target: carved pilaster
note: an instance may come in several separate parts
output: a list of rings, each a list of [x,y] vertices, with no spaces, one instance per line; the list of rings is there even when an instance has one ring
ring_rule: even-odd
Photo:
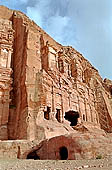
[[[4,139],[3,140],[8,138],[7,129],[7,125],[8,121],[9,113],[10,94],[12,81],[11,75],[12,71],[11,66],[11,57],[13,50],[12,51],[13,45],[13,36],[14,32],[12,28],[12,22],[8,20],[6,20],[0,19],[0,139]]]

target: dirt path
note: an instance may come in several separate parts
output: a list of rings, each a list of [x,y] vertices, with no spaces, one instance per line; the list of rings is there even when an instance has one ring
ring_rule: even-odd
[[[38,161],[32,160],[0,160],[0,170],[82,170],[112,170],[112,158],[108,158],[108,159],[89,160],[72,160],[62,161],[56,160],[58,161],[50,160],[36,160]]]

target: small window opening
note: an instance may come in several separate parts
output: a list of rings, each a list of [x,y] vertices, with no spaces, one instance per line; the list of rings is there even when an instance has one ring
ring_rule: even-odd
[[[66,147],[61,147],[60,150],[60,159],[63,160],[67,160],[68,158],[68,151]]]
[[[83,119],[85,122],[85,115],[83,113]]]
[[[65,112],[65,114],[64,118],[69,121],[71,122],[70,126],[76,126],[78,121],[79,115],[79,113],[75,111],[67,111],[69,112]]]
[[[69,64],[68,65],[68,76],[71,76],[71,68]]]
[[[56,119],[59,120],[57,121],[61,123],[61,118],[60,115],[61,117],[60,112],[61,110],[60,109],[56,109]]]
[[[55,54],[55,63],[56,69],[58,67],[57,56]]]
[[[40,158],[37,154],[35,150],[34,152],[32,152],[27,155],[27,159],[30,159],[39,160]]]
[[[59,71],[62,73],[64,73],[64,69],[63,60],[59,60],[58,63]]]
[[[49,107],[47,107],[47,111],[44,111],[44,118],[47,120],[49,120],[49,113],[51,112],[51,108]]]

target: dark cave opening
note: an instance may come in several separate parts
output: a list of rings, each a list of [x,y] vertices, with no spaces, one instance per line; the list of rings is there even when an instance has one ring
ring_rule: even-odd
[[[68,158],[68,151],[66,147],[61,147],[60,150],[60,159],[63,160],[67,160]]]
[[[70,126],[76,126],[78,121],[79,115],[79,113],[75,111],[71,111],[73,110],[66,112],[65,111],[65,115],[64,118],[69,121],[71,122]]]
[[[37,154],[35,150],[34,152],[32,152],[27,155],[27,159],[30,159],[39,160],[40,158]]]

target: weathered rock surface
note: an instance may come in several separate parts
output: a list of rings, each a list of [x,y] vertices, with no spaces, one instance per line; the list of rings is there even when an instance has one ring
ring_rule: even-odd
[[[96,69],[77,51],[70,46],[62,46],[54,40],[24,14],[18,11],[14,11],[0,5],[0,141],[0,157],[6,157],[4,156],[21,158],[24,151],[28,153],[31,143],[30,141],[36,141],[35,147],[39,147],[42,141],[42,148],[38,154],[41,159],[61,159],[60,154],[60,148],[65,146],[65,151],[68,155],[67,159],[94,158],[99,154],[103,156],[110,155],[112,146],[111,147],[112,119],[112,81],[107,79],[103,80]],[[25,145],[22,143],[23,139],[25,141]],[[20,140],[20,144],[18,146],[18,140]],[[18,153],[22,149],[22,154]],[[49,145],[49,149],[45,147]],[[46,148],[48,152],[45,154]],[[15,152],[13,147],[17,150]]]
[[[107,134],[102,130],[96,128],[98,127],[94,127],[95,130],[93,131],[92,127],[90,131],[90,127],[87,132],[78,132],[74,130],[75,132],[70,134],[57,136],[49,139],[47,139],[40,141],[36,140],[32,141],[24,140],[19,140],[1,141],[0,144],[0,158],[9,158],[30,159],[40,159],[42,160],[47,159],[54,160],[67,159],[72,160],[77,159],[95,159],[99,158],[99,159],[103,158],[110,157],[112,156],[112,136],[111,134]]]

